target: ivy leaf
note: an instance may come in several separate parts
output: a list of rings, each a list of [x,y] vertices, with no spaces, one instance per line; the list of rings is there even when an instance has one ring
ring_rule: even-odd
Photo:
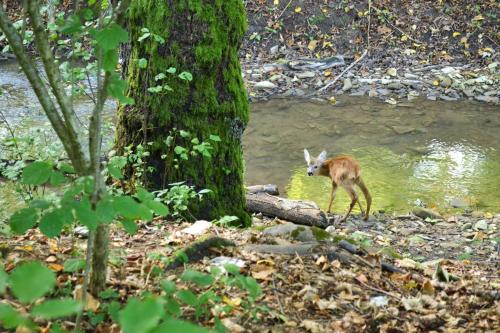
[[[158,81],[163,79],[167,77],[166,76],[164,73],[160,73],[156,75],[154,79],[156,80],[154,81]]]
[[[194,306],[195,306],[198,304],[198,300],[195,294],[189,290],[181,290],[177,292],[176,295],[179,299],[180,300],[187,305]]]
[[[149,299],[141,301],[136,298],[130,298],[124,309],[119,312],[119,322],[124,333],[145,333],[156,327],[163,314],[163,310],[160,302],[154,299]]]
[[[124,95],[125,91],[127,88],[127,82],[121,79],[119,75],[115,73],[115,74],[111,75],[109,83],[107,90],[110,96],[115,97],[120,103],[124,104],[133,105],[135,101],[131,98]]]
[[[185,72],[181,72],[178,77],[183,80],[190,81],[194,80],[193,79],[193,77],[191,73],[184,71]]]
[[[169,67],[166,72],[170,74],[175,74],[176,72],[176,68],[174,67]]]
[[[23,170],[23,173],[21,181],[25,184],[30,185],[42,185],[48,181],[52,171],[52,167],[49,163],[38,161],[36,161],[26,166]]]
[[[51,319],[65,317],[75,314],[81,310],[82,304],[72,299],[61,299],[57,300],[48,300],[44,302],[33,307],[30,314],[46,319]]]
[[[143,58],[142,58],[138,60],[138,64],[139,68],[143,69],[147,68],[148,63],[147,59]]]
[[[12,293],[23,303],[29,303],[45,295],[53,290],[56,281],[54,273],[49,269],[40,263],[38,262],[28,262],[22,264],[13,270],[10,276],[10,285]]]
[[[118,63],[118,54],[116,49],[110,49],[112,50],[108,50],[104,53],[103,60],[103,69],[108,72],[112,72],[115,70]]]
[[[156,214],[160,216],[165,216],[169,214],[169,210],[168,207],[159,201],[153,200],[148,200],[150,201],[145,201],[144,204]]]
[[[220,136],[216,135],[210,135],[209,139],[215,142],[220,142],[221,140]]]
[[[91,207],[90,201],[87,197],[83,197],[80,201],[76,202],[72,205],[77,219],[80,223],[86,226],[91,230],[95,230],[97,226],[98,222],[98,217],[95,211]]]
[[[0,267],[0,295],[4,293],[6,288],[8,277],[7,273],[4,271],[2,267]]]
[[[100,223],[110,223],[115,219],[116,213],[113,205],[113,201],[109,197],[105,197],[98,202],[96,207],[96,211],[97,217]]]
[[[97,43],[102,49],[107,50],[117,49],[120,43],[128,42],[128,34],[126,30],[125,30],[116,23],[113,23],[103,29],[98,31],[94,31],[94,36]]]
[[[38,217],[35,208],[25,208],[20,210],[13,214],[10,218],[10,226],[13,232],[20,234],[24,233],[35,225]]]
[[[201,287],[207,286],[212,284],[214,280],[212,276],[204,273],[192,270],[187,270],[182,274],[181,279],[182,281],[191,282],[192,282]]]
[[[75,272],[83,270],[85,267],[86,262],[82,259],[69,259],[65,261],[63,266],[65,272]]]

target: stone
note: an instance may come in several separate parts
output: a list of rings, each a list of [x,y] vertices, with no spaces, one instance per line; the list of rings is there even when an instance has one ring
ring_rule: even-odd
[[[284,76],[281,74],[276,74],[272,75],[269,79],[269,81],[274,82],[282,78]]]
[[[305,91],[301,89],[295,88],[290,88],[281,95],[286,97],[295,96],[300,97],[305,95]]]
[[[266,80],[267,81],[262,81],[255,84],[254,87],[256,89],[272,89],[277,87],[278,86],[271,82]]]
[[[423,219],[429,218],[432,219],[442,219],[442,216],[438,213],[430,209],[419,207],[415,208],[414,208],[412,212],[414,215],[419,217]]]
[[[463,92],[465,96],[469,97],[473,97],[474,95],[474,89],[464,89]]]
[[[295,75],[300,79],[308,78],[312,78],[316,76],[316,74],[314,72],[310,71],[306,71],[304,72],[300,72]]]
[[[414,79],[419,79],[419,76],[411,73],[405,73],[404,76],[407,79],[416,80]]]
[[[389,76],[393,77],[397,77],[397,69],[393,68],[389,68],[389,70],[388,68],[386,72]]]
[[[446,101],[455,101],[459,99],[457,97],[449,96],[444,94],[440,94],[439,98]]]
[[[465,208],[469,206],[469,205],[466,200],[465,200],[462,198],[454,198],[450,200],[450,205],[454,208]]]
[[[197,236],[204,234],[207,230],[211,228],[212,224],[211,222],[204,220],[199,220],[195,222],[195,223],[188,227],[181,230],[181,232]]]
[[[351,79],[347,78],[344,81],[344,83],[342,89],[343,91],[347,91],[351,89],[352,88],[352,84]]]
[[[452,84],[452,80],[448,77],[443,77],[440,83],[441,87],[446,88],[451,86]]]
[[[398,82],[392,82],[388,84],[387,83],[387,88],[389,89],[396,90],[401,89],[405,86],[402,83]]]
[[[377,89],[377,93],[381,96],[386,96],[391,94],[391,91],[389,89],[381,88],[382,89]]]
[[[371,97],[376,97],[378,96],[378,92],[374,89],[370,89],[368,93],[368,96]]]
[[[274,55],[278,53],[279,49],[279,45],[276,45],[270,48],[270,54]]]
[[[480,220],[474,224],[473,229],[476,230],[487,230],[488,228],[488,224],[487,220],[486,220],[482,219],[484,220]]]
[[[79,236],[85,238],[87,238],[89,234],[89,230],[88,227],[84,226],[78,226],[74,228],[74,233]]]
[[[475,96],[475,99],[479,101],[490,103],[499,103],[499,97],[495,96],[490,96],[482,95],[480,96]]]
[[[415,128],[410,126],[405,126],[393,125],[395,126],[390,126],[392,130],[393,130],[398,134],[403,135],[401,134],[406,134],[411,133],[415,131]]]

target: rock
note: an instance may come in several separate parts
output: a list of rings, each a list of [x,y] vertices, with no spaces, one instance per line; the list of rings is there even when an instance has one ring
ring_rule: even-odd
[[[414,208],[412,212],[414,215],[419,217],[423,219],[429,218],[432,219],[442,219],[442,216],[438,213],[430,209],[419,207],[415,208]]]
[[[444,94],[440,94],[439,97],[441,99],[447,101],[455,101],[459,99],[457,97],[449,96],[448,96]]]
[[[482,95],[480,96],[475,96],[475,99],[479,101],[490,103],[499,103],[499,98],[496,96],[490,96]]]
[[[472,228],[472,224],[471,222],[467,222],[463,224],[460,227],[461,230],[467,230]]]
[[[275,236],[279,236],[286,235],[291,233],[299,227],[299,226],[293,223],[288,222],[286,223],[285,223],[273,226],[266,229],[262,232],[265,235]]]
[[[74,228],[74,233],[79,236],[84,238],[88,237],[89,233],[89,231],[88,227],[84,226],[78,226]]]
[[[286,97],[295,96],[300,97],[305,95],[305,93],[302,89],[294,88],[290,88],[281,95]]]
[[[452,80],[448,77],[443,77],[440,83],[441,87],[446,88],[450,87],[452,84]]]
[[[480,220],[474,224],[473,229],[476,230],[487,230],[488,228],[488,224],[487,220],[486,220],[482,219],[484,220]]]
[[[321,79],[317,79],[314,84],[314,87],[319,88],[321,88],[323,85],[323,83]]]
[[[454,208],[465,208],[469,206],[469,204],[462,198],[453,198],[452,200],[451,198],[450,205]]]
[[[397,69],[393,68],[389,68],[389,70],[388,68],[386,72],[389,76],[393,77],[397,77]]]
[[[452,67],[447,66],[449,67],[445,67],[441,69],[441,72],[444,74],[450,75],[451,73],[451,75],[456,74],[458,74],[458,70]]]
[[[279,49],[279,45],[276,45],[270,48],[270,54],[274,55],[278,53]]]
[[[204,234],[212,225],[212,223],[208,221],[204,220],[199,220],[190,226],[186,228],[181,230],[181,232],[197,236],[200,235]]]
[[[254,87],[256,89],[272,89],[277,87],[278,86],[271,82],[266,80],[267,81],[262,81],[255,84]]]
[[[370,299],[370,304],[377,307],[382,307],[388,305],[389,302],[387,297],[385,296],[375,296]]]
[[[469,97],[473,97],[474,95],[474,88],[470,89],[464,89],[463,92],[465,96]]]
[[[438,100],[437,99],[437,97],[435,93],[434,92],[430,92],[427,96],[427,99],[434,101]]]
[[[327,232],[331,234],[335,234],[335,230],[336,230],[334,225],[332,225],[328,226],[325,230]]]
[[[392,82],[388,84],[387,83],[387,88],[389,89],[396,90],[401,89],[405,86],[402,83],[398,82]]]
[[[371,97],[376,97],[378,96],[378,92],[374,89],[370,89],[368,93],[368,96]]]
[[[405,73],[404,76],[407,80],[408,79],[414,80],[419,79],[419,76],[411,73]]]
[[[258,73],[253,73],[252,75],[251,73],[251,77],[253,80],[257,80],[262,78],[262,74]]]
[[[386,96],[391,94],[391,91],[388,89],[383,88],[381,89],[377,89],[377,93],[381,96]]]
[[[314,72],[310,71],[306,71],[304,72],[300,72],[295,75],[300,79],[308,78],[312,78],[316,76],[316,74]]]
[[[342,89],[343,91],[347,91],[351,89],[352,88],[352,84],[351,79],[347,78],[344,81],[344,83]]]
[[[278,80],[282,78],[284,76],[281,74],[275,74],[273,75],[269,78],[270,79],[268,80],[273,82]]]
[[[407,98],[410,102],[411,101],[419,97],[419,95],[420,95],[418,91],[412,90],[408,92]]]
[[[415,128],[410,126],[403,126],[393,125],[395,126],[390,126],[391,130],[392,129],[398,134],[403,135],[401,134],[406,134],[411,133],[415,131]]]

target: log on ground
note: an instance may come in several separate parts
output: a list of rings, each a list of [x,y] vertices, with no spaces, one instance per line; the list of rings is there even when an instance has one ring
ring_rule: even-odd
[[[325,228],[329,225],[327,217],[318,207],[315,203],[307,201],[293,200],[283,198],[262,193],[255,194],[251,193],[247,193],[246,197],[247,209],[253,213],[261,213],[267,216],[275,217],[302,225],[313,226]]]

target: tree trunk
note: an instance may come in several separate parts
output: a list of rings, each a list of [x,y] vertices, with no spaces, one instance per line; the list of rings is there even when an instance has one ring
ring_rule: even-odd
[[[123,52],[124,64],[124,73],[129,83],[129,96],[135,99],[135,106],[120,107],[117,131],[117,152],[122,152],[125,146],[152,143],[147,145],[150,155],[146,162],[148,166],[154,167],[154,172],[146,174],[144,180],[148,188],[153,190],[166,188],[168,184],[184,180],[198,190],[206,188],[213,192],[191,206],[190,211],[197,218],[213,219],[225,215],[237,215],[243,225],[248,225],[250,220],[245,208],[241,138],[248,120],[248,102],[241,74],[238,52],[246,27],[245,11],[241,0],[154,0],[150,1],[133,1],[130,7],[129,29],[131,36],[131,45]],[[201,141],[209,141],[210,135],[218,135],[223,141],[210,143],[214,146],[211,158],[190,155],[187,161],[178,158],[173,151],[174,146],[190,147],[192,138],[196,137]],[[173,146],[167,147],[165,141],[173,128],[190,132],[191,137],[174,136]],[[168,84],[174,91],[163,93],[151,93],[146,89],[164,83]],[[139,42],[139,38],[144,35],[142,28],[147,28],[150,32],[165,38],[165,43],[156,42],[152,36]],[[155,76],[171,67],[178,69],[175,75],[169,74],[163,81],[155,81]],[[193,81],[181,80],[177,75],[184,71],[192,73]],[[140,69],[137,61],[142,58],[148,59],[147,68]]]

